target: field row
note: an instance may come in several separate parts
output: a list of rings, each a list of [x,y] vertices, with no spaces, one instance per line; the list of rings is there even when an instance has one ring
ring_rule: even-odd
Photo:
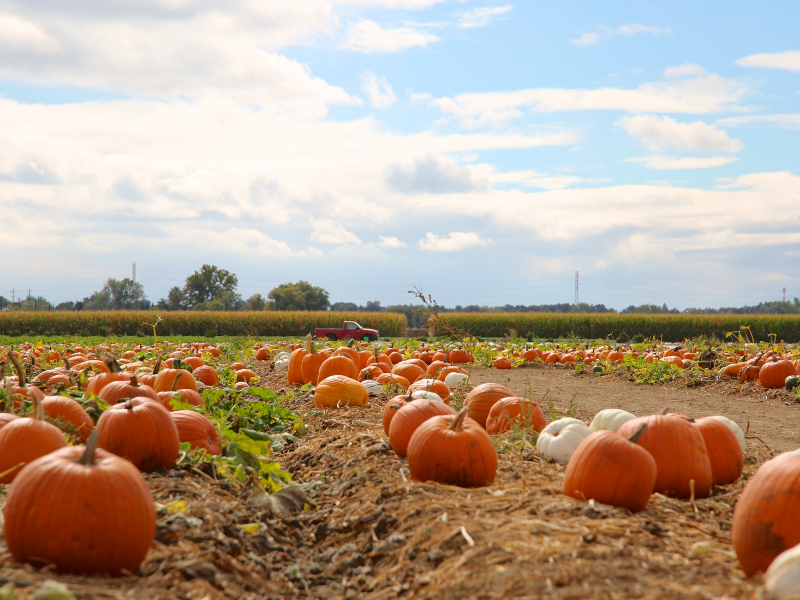
[[[678,342],[686,339],[703,338],[724,340],[729,332],[739,332],[741,327],[747,327],[755,341],[782,341],[793,343],[800,342],[800,316],[786,315],[753,316],[749,315],[681,315],[518,313],[447,313],[440,316],[446,326],[477,336],[488,337],[615,339],[628,340],[638,335],[668,342]],[[210,336],[304,336],[318,327],[341,327],[344,320],[355,320],[365,327],[378,329],[382,338],[405,336],[407,332],[407,320],[404,314],[380,312],[202,312],[182,311],[158,313],[161,319],[157,331],[159,335]],[[92,336],[152,334],[151,324],[157,319],[156,313],[143,311],[106,311],[54,312],[0,312],[0,335],[69,335]],[[438,327],[434,335],[448,335],[454,332]]]

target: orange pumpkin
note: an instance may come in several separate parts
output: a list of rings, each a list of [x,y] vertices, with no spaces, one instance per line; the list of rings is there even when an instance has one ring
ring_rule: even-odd
[[[405,378],[411,383],[413,383],[418,380],[425,377],[426,371],[418,365],[407,361],[403,361],[394,366],[391,372],[395,375]]]
[[[11,483],[21,471],[23,466],[42,456],[59,449],[67,445],[62,432],[58,428],[44,420],[44,410],[38,396],[33,396],[33,402],[34,410],[32,418],[21,418],[13,419],[0,429],[0,473],[7,473],[0,479],[0,483]]]
[[[188,442],[192,449],[199,448],[205,449],[209,454],[216,455],[221,455],[221,441],[219,432],[212,421],[205,416],[192,410],[178,410],[171,413],[171,417],[176,426],[180,443]]]
[[[411,395],[406,395],[402,396],[398,395],[387,402],[384,406],[382,414],[382,423],[385,434],[388,436],[389,432],[390,423],[397,411],[411,401],[412,401]]]
[[[741,568],[748,577],[764,572],[780,553],[800,543],[800,529],[797,518],[800,513],[800,450],[783,453],[765,462],[748,482],[735,506],[732,529],[732,542]]]
[[[408,386],[407,390],[410,394],[415,391],[419,391],[428,390],[439,395],[445,403],[449,403],[450,397],[450,389],[444,382],[434,379],[420,379]]]
[[[783,388],[787,377],[798,374],[793,364],[788,360],[778,360],[774,355],[771,360],[767,361],[761,368],[759,372],[759,380],[763,388],[772,389]]]
[[[91,418],[79,403],[73,399],[63,396],[47,396],[42,402],[42,406],[44,411],[50,418],[55,420],[62,419],[66,422],[71,424],[78,432],[81,443],[85,443],[94,428],[94,423]]]
[[[219,383],[219,377],[215,368],[209,365],[203,365],[192,370],[192,375],[206,386],[211,387],[216,387]]]
[[[703,437],[711,464],[713,485],[727,485],[734,482],[741,476],[743,468],[743,452],[736,437],[729,427],[722,422],[712,417],[708,417],[697,420],[694,424]]]
[[[67,447],[32,461],[10,487],[4,508],[5,520],[5,541],[15,561],[56,566],[57,571],[82,575],[119,575],[136,572],[151,546],[156,528],[156,516],[153,497],[143,477],[131,463],[96,447],[96,434],[86,447]],[[41,505],[45,497],[48,505]]]
[[[502,433],[511,430],[513,422],[523,428],[531,428],[538,433],[546,426],[545,418],[542,410],[537,403],[521,397],[512,396],[501,399],[492,406],[489,412],[486,423],[486,431],[490,434]]]
[[[176,368],[168,368],[160,371],[156,377],[154,388],[156,392],[169,391],[173,388],[175,381],[179,374],[183,375],[177,383],[177,389],[188,389],[198,391],[196,380],[189,371],[182,368],[182,364],[179,359],[175,359],[173,364]]]
[[[653,491],[657,474],[656,462],[648,451],[635,443],[644,432],[646,425],[641,424],[638,430],[629,438],[607,430],[593,432],[580,443],[568,462],[564,477],[564,494],[568,496],[586,501],[593,499],[601,503],[628,509],[636,513],[645,507]]]
[[[417,481],[435,481],[439,483],[471,488],[490,485],[494,481],[498,465],[497,455],[490,437],[479,424],[466,416],[469,410],[466,406],[456,415],[444,415],[434,416],[421,424],[412,435],[408,445],[408,462],[411,478]]]
[[[488,416],[492,406],[503,398],[515,396],[513,392],[504,386],[494,383],[485,383],[477,386],[471,390],[464,400],[464,406],[470,408],[470,412],[471,418],[485,428]]]
[[[419,399],[408,402],[398,410],[391,420],[388,433],[390,445],[399,457],[406,456],[409,441],[416,428],[430,418],[437,415],[454,415],[457,413],[450,407],[440,401]]]
[[[101,416],[97,423],[97,430],[99,434],[99,446],[117,455],[128,459],[140,470],[148,473],[160,468],[169,469],[173,467],[179,453],[179,441],[177,429],[169,413],[158,401],[145,397],[135,397],[109,407]]]
[[[331,357],[327,359],[321,364],[318,377],[322,380],[332,375],[342,375],[354,379],[358,379],[358,370],[353,360],[348,356],[344,354],[340,354]]]
[[[624,437],[631,437],[644,423],[647,429],[637,443],[648,451],[654,457],[657,467],[657,475],[654,491],[664,494],[670,494],[678,498],[691,498],[691,486],[690,481],[694,481],[694,495],[697,499],[706,497],[710,491],[712,480],[711,464],[702,434],[693,424],[682,418],[665,414],[633,418],[619,427],[618,433]]]
[[[145,385],[140,385],[136,376],[132,376],[129,381],[114,381],[107,384],[100,390],[98,397],[110,405],[118,404],[119,400],[141,396],[150,398],[157,401],[159,400],[156,390]]]
[[[333,375],[319,382],[315,390],[315,404],[318,408],[325,409],[349,406],[362,406],[366,404],[368,400],[368,393],[365,387],[361,383],[354,379],[340,375]]]
[[[308,352],[306,348],[301,347],[294,350],[291,355],[288,367],[288,382],[291,384],[303,384],[304,382],[302,372],[302,363],[303,359]]]

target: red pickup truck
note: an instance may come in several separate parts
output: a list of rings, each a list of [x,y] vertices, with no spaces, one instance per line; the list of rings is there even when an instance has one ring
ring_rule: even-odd
[[[358,323],[351,321],[345,321],[343,329],[315,328],[315,338],[326,338],[333,341],[350,338],[368,341],[378,341],[378,331],[373,329],[362,328]]]

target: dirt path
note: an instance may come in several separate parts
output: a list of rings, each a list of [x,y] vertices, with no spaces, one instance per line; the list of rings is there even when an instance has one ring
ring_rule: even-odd
[[[638,415],[653,414],[666,407],[694,418],[713,415],[724,415],[736,421],[745,431],[749,420],[751,434],[757,435],[777,453],[800,447],[800,405],[788,404],[782,397],[766,398],[764,393],[734,394],[727,393],[732,388],[722,385],[683,389],[657,385],[636,385],[623,379],[608,375],[575,374],[574,370],[542,365],[527,365],[517,369],[500,371],[479,367],[473,368],[473,380],[476,384],[491,381],[505,385],[520,395],[537,400],[550,388],[548,398],[559,409],[565,409],[572,402],[577,416],[588,423],[599,410],[607,408],[621,408]]]

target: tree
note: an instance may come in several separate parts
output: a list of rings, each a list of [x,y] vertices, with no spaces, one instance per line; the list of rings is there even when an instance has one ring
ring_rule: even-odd
[[[269,292],[268,297],[272,302],[272,307],[276,310],[299,310],[303,311],[318,310],[327,310],[330,304],[328,292],[320,287],[311,286],[308,282],[302,280],[296,283],[285,283],[275,288]]]
[[[132,309],[147,309],[150,304],[146,299],[143,285],[128,278],[120,280],[109,278],[101,290],[92,294],[91,298],[85,298],[82,308],[89,310]]]
[[[174,286],[169,290],[166,304],[167,304],[169,310],[180,310],[185,307],[186,297],[183,290],[178,286]]]
[[[183,291],[188,305],[192,307],[212,300],[217,297],[223,292],[235,292],[238,285],[238,279],[236,275],[224,269],[211,265],[204,264],[200,270],[187,277]]]
[[[222,290],[212,299],[195,305],[193,310],[208,311],[229,311],[242,310],[245,304],[240,295],[231,290]]]
[[[250,297],[246,302],[246,310],[255,311],[263,311],[266,307],[266,300],[259,292]]]
[[[365,311],[372,312],[379,312],[382,310],[380,301],[368,301],[365,306]]]

